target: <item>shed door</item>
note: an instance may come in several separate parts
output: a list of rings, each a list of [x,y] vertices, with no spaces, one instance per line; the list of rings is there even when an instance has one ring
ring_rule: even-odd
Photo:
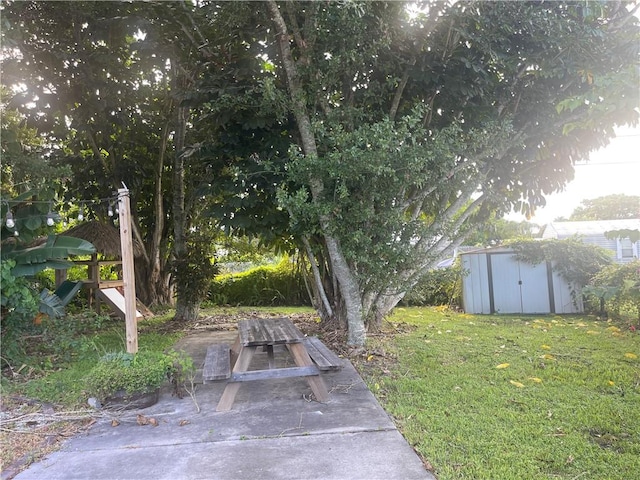
[[[493,308],[495,313],[522,313],[521,289],[520,280],[519,266],[513,255],[507,254],[494,254],[490,256],[491,262],[491,271],[493,291]]]
[[[516,260],[514,255],[508,254],[495,254],[490,256],[491,260],[493,301],[493,305],[495,313],[547,313],[551,311],[550,307],[547,269],[546,264],[533,266],[525,263],[521,263]]]
[[[534,266],[526,263],[519,263],[520,271],[522,307],[522,313],[551,313],[550,304],[547,268],[546,264],[539,264]]]

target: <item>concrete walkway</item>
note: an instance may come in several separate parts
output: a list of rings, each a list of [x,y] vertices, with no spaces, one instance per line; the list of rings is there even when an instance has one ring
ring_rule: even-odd
[[[216,412],[215,408],[224,388],[224,382],[197,386],[195,401],[188,397],[181,399],[172,396],[168,388],[161,392],[159,403],[146,409],[107,414],[85,434],[71,439],[58,451],[16,476],[15,480],[68,480],[72,479],[111,480],[261,479],[379,480],[435,480],[377,402],[349,361],[344,360],[342,371],[323,374],[332,399],[324,405],[309,399],[310,389],[303,378],[248,382],[241,387],[231,412]],[[203,363],[207,345],[218,342],[232,342],[234,333],[201,332],[184,338],[175,346],[190,354],[198,366]],[[138,414],[158,420],[158,426],[137,424]],[[282,350],[275,355],[278,361],[286,362],[288,355]],[[262,361],[267,353],[256,353],[256,361]],[[112,420],[120,423],[112,427]]]

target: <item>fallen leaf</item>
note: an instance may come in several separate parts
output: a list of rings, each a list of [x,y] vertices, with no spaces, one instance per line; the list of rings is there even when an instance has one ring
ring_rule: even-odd
[[[182,420],[179,422],[179,426],[184,426],[191,423],[189,422],[191,421],[184,419],[186,420]]]
[[[149,421],[144,415],[138,414],[136,420],[138,425],[142,426],[150,424],[149,423]]]
[[[615,382],[614,382],[610,380],[609,382],[608,380],[608,383],[610,386],[614,386],[615,384]]]
[[[503,363],[498,365],[494,368],[499,369],[503,369],[509,367],[510,364],[508,363]]]
[[[636,354],[629,352],[624,354],[625,357],[631,359],[636,359],[638,358]]]
[[[591,330],[589,330],[585,333],[593,335],[597,335],[601,333],[600,332]]]
[[[546,345],[542,345],[541,348],[546,350],[550,350],[551,348],[550,346]]]
[[[609,326],[611,327],[607,327],[606,330],[614,332],[619,332],[620,330],[621,329],[615,326]]]
[[[120,422],[118,420],[114,419],[111,422],[111,426],[114,427],[115,427],[119,426]]]
[[[542,379],[541,379],[537,377],[528,377],[528,379],[536,383],[542,383]]]
[[[510,383],[515,386],[519,388],[523,388],[524,386],[525,385],[521,383],[513,380],[510,380]]]
[[[158,420],[152,417],[153,418],[149,418],[148,423],[149,421],[149,424],[155,427],[157,427],[159,424]]]
[[[545,354],[539,357],[541,358],[548,359],[548,360],[555,359],[555,357],[553,355],[549,354]]]

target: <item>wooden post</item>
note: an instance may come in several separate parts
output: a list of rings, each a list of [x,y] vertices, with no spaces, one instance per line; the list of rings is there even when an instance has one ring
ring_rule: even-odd
[[[124,287],[125,309],[126,337],[127,353],[136,353],[138,349],[137,321],[136,316],[136,299],[135,278],[133,254],[133,242],[131,224],[130,201],[128,188],[118,189],[118,206],[120,233],[122,264],[122,272]]]

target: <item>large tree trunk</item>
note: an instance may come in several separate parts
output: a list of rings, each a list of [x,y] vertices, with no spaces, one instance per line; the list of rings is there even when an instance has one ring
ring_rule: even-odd
[[[367,337],[362,312],[362,304],[361,293],[355,276],[351,270],[343,254],[337,239],[330,234],[329,219],[321,215],[319,220],[333,273],[337,279],[341,296],[344,302],[344,311],[348,328],[348,344],[354,346],[363,346]],[[299,83],[297,69],[290,50],[288,29],[275,0],[269,0],[267,3],[276,27],[276,32],[291,98],[293,110],[301,140],[303,151],[306,156],[317,159],[318,155],[315,139],[305,101],[304,93]],[[309,184],[312,196],[312,201],[316,202],[320,201],[324,193],[324,186],[318,178],[309,178]],[[336,313],[341,316],[341,308]]]
[[[148,250],[145,249],[144,257],[136,260],[136,286],[138,298],[148,306],[170,304],[172,300],[164,266],[166,261],[163,257],[163,237],[165,225],[165,213],[163,205],[163,180],[162,176],[164,169],[170,131],[170,123],[168,119],[163,129],[160,147],[154,173],[154,190],[153,203],[155,223],[151,232],[151,239],[148,243]],[[138,229],[134,227],[134,234],[141,245],[145,244]],[[171,115],[171,105],[166,115]]]
[[[187,265],[189,261],[186,237],[187,215],[185,207],[185,179],[183,150],[185,145],[186,125],[190,108],[178,105],[176,110],[177,116],[177,121],[174,139],[175,147],[175,152],[173,172],[173,211],[174,245],[173,251],[177,265]],[[196,319],[199,312],[200,298],[190,295],[186,295],[184,289],[178,289],[178,294],[176,300],[176,312],[173,320],[188,322]],[[184,88],[183,84],[186,80],[180,72],[177,64],[174,68],[174,80],[176,87],[176,92],[181,92]],[[177,269],[178,272],[184,272],[184,269]],[[184,280],[176,278],[177,283]]]

